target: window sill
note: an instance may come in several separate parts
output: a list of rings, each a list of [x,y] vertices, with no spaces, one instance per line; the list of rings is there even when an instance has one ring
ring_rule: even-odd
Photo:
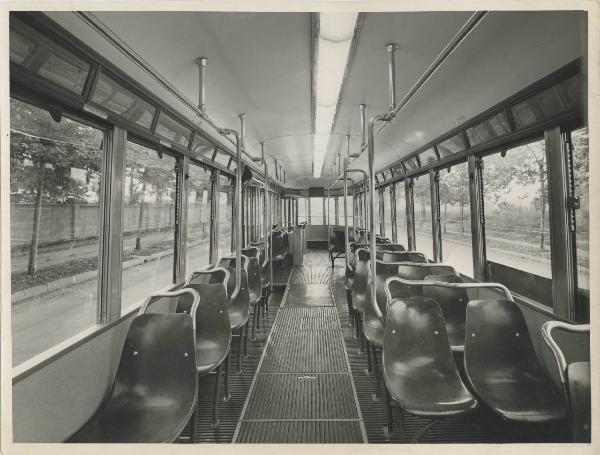
[[[106,324],[96,324],[37,355],[26,361],[12,368],[12,384],[14,385],[58,359],[85,343],[119,324],[137,312],[141,306],[141,302],[133,306],[124,314],[116,320]]]

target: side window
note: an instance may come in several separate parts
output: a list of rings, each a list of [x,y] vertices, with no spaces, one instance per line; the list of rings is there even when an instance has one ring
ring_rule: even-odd
[[[211,171],[206,170],[202,167],[190,163],[188,170],[189,177],[187,181],[188,194],[187,195],[187,237],[186,260],[186,276],[192,272],[206,267],[210,262],[211,204],[212,197],[211,190]]]
[[[424,254],[429,258],[433,258],[433,245],[432,226],[431,203],[431,198],[430,179],[429,174],[424,174],[415,179],[413,192],[414,196],[414,206],[415,236],[416,250]]]
[[[577,258],[578,280],[578,287],[585,289],[590,290],[589,275],[589,169],[589,151],[588,132],[587,127],[573,131],[571,134],[571,140],[573,147],[574,195],[579,199],[579,209],[575,211],[576,238]]]
[[[103,159],[102,144],[104,135],[102,131],[63,116],[58,123],[46,111],[11,97],[10,104],[10,188],[11,290],[13,353],[13,365],[17,365],[96,324],[98,297],[97,293],[100,220],[101,213],[102,163]]]
[[[442,168],[439,172],[439,189],[440,201],[443,262],[453,266],[460,272],[473,278],[473,267],[470,219],[470,205],[468,163],[453,165],[449,170]]]
[[[219,209],[218,232],[218,252],[219,256],[229,255],[233,248],[232,238],[233,232],[232,228],[233,222],[232,218],[233,212],[234,180],[227,177],[221,174],[220,179]]]
[[[404,181],[396,184],[396,198],[395,202],[396,206],[396,217],[397,235],[397,239],[398,243],[402,244],[408,250],[408,236],[406,214],[406,202],[405,185]]]
[[[392,223],[391,200],[391,196],[390,185],[384,189],[383,193],[384,201],[384,230],[386,238],[392,239]]]
[[[125,151],[125,165],[123,195],[123,251],[121,312],[124,314],[154,291],[162,290],[173,285],[173,271],[175,244],[175,234],[176,169],[177,159],[164,153],[161,158],[156,151],[128,140]]]
[[[483,176],[486,225],[486,251],[487,259],[536,275],[551,278],[549,218],[547,169],[544,140],[534,142],[512,148],[503,153],[495,154],[484,158],[484,171]]]

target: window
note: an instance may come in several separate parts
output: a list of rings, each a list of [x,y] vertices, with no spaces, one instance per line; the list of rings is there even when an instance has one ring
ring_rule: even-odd
[[[544,277],[551,278],[548,188],[546,159],[544,141],[541,140],[507,150],[505,154],[495,154],[485,158],[483,180],[486,223],[486,254],[488,260]]]
[[[234,244],[232,241],[233,217],[233,200],[235,180],[221,174],[220,179],[219,209],[218,230],[218,253],[220,257],[230,254],[234,248]]]
[[[384,231],[385,237],[392,239],[392,223],[391,200],[391,196],[390,185],[384,189],[383,193],[384,201]]]
[[[91,102],[96,105],[141,126],[146,129],[150,130],[156,110],[154,106],[124,88],[118,83],[102,73],[100,73],[92,95]]]
[[[187,149],[191,135],[191,130],[180,123],[164,111],[161,110],[155,130],[155,134],[173,144],[176,144]]]
[[[568,79],[545,90],[537,94],[526,100],[511,107],[512,112],[517,128],[521,129],[542,121],[559,115],[581,106],[583,97],[583,86],[581,75],[577,74]]]
[[[466,133],[471,146],[475,146],[503,136],[511,132],[508,121],[504,113],[500,112],[486,120],[466,130]]]
[[[188,187],[187,202],[187,224],[186,275],[189,276],[192,272],[205,268],[210,264],[211,203],[212,198],[211,189],[211,172],[190,162],[188,170],[187,189]]]
[[[311,197],[309,201],[310,201],[310,218],[311,216],[310,224],[315,225],[323,225],[324,223],[323,202],[323,198],[319,197]]]
[[[191,152],[196,155],[201,156],[211,161],[215,150],[215,146],[209,142],[200,135],[196,133],[192,142]]]
[[[575,195],[579,200],[580,209],[576,210],[576,243],[577,253],[578,287],[590,290],[589,275],[589,161],[588,132],[587,127],[571,132],[571,139],[573,146],[573,164],[575,189]]]
[[[96,324],[97,308],[98,261],[103,154],[102,150],[103,132],[65,117],[56,123],[44,109],[10,98],[10,186],[11,290],[13,357],[13,365],[17,365]]]
[[[122,285],[121,311],[123,315],[153,292],[169,288],[173,283],[176,183],[177,159],[164,153],[160,158],[157,151],[128,141],[126,145],[123,196],[123,222]]]
[[[216,155],[214,159],[214,162],[221,165],[225,167],[228,165],[231,158],[231,155],[230,155],[221,149],[218,149]]]
[[[429,258],[433,258],[433,244],[432,227],[431,200],[430,179],[429,174],[424,174],[415,179],[414,184],[414,206],[415,236],[416,250],[424,254]]]
[[[307,222],[307,205],[306,207],[307,199],[305,198],[299,198],[298,201],[298,222],[300,223]]]
[[[409,172],[415,171],[419,169],[419,164],[416,157],[413,156],[413,157],[406,159],[403,163],[406,173],[411,173]]]
[[[437,156],[433,148],[430,148],[419,154],[419,160],[421,164],[421,166],[426,166],[430,164],[436,163],[438,161]]]
[[[397,237],[397,242],[403,245],[408,250],[408,236],[406,214],[406,206],[405,183],[401,182],[396,185],[396,215]]]
[[[454,154],[463,150],[466,148],[462,134],[462,132],[452,137],[437,145],[437,149],[441,159],[443,159]]]
[[[53,43],[33,29],[17,20],[10,18],[10,62],[24,67],[50,82],[77,95],[82,94],[90,69],[90,65],[68,51]]]
[[[335,217],[335,202],[336,198],[334,197],[330,197],[327,199],[328,207],[328,223],[332,225],[338,225],[337,221]]]
[[[439,189],[440,201],[443,262],[453,266],[460,272],[473,278],[473,268],[470,217],[470,205],[468,163],[453,165],[449,170],[443,169],[439,171]]]

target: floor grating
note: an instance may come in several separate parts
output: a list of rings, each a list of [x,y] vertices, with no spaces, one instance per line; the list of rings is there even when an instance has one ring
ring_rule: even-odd
[[[330,270],[326,255],[307,253],[304,265],[293,268],[280,308],[255,377],[234,438],[234,442],[247,443],[359,443],[365,441],[365,434],[357,404],[353,381],[349,368],[341,327],[330,287]]]

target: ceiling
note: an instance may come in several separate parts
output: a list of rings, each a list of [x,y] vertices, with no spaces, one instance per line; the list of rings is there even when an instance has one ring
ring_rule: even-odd
[[[351,153],[357,152],[360,144],[360,123],[359,104],[366,103],[367,118],[388,111],[387,52],[384,45],[392,41],[399,45],[396,55],[396,86],[399,99],[404,95],[471,15],[467,12],[419,12],[367,13],[361,28],[352,65],[349,69],[321,178],[312,178],[311,13],[188,12],[93,12],[99,19],[191,100],[198,101],[198,69],[193,60],[200,56],[208,57],[206,92],[207,113],[219,126],[239,129],[238,113],[246,112],[246,148],[250,154],[260,155],[260,141],[265,141],[265,152],[278,159],[286,171],[287,187],[327,186],[329,169],[340,151],[345,154],[345,134],[351,134]],[[583,54],[585,41],[585,12],[490,12],[376,141],[376,170],[392,163],[443,133]],[[192,117],[186,107],[71,12],[47,12],[49,16],[181,112]],[[366,157],[364,153],[352,166],[366,169]]]

